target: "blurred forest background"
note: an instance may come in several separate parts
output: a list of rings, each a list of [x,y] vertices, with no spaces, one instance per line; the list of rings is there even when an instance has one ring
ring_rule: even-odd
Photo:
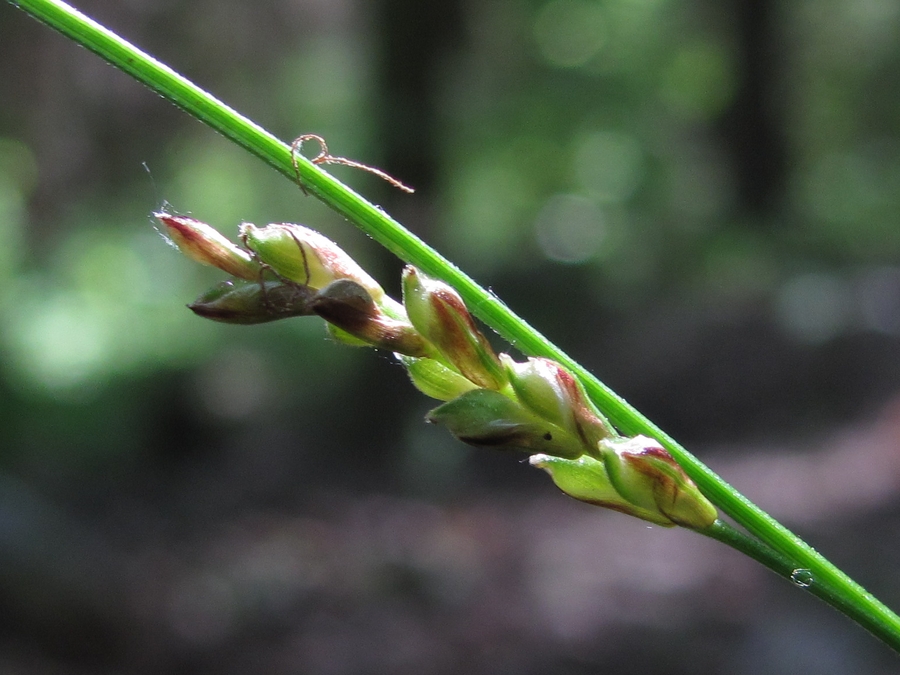
[[[472,450],[421,421],[430,406],[387,355],[332,344],[314,318],[242,328],[203,322],[183,307],[223,275],[190,264],[162,241],[148,214],[167,203],[234,236],[239,222],[302,222],[336,239],[396,295],[401,264],[295,186],[106,64],[4,3],[0,11],[0,671],[14,675],[161,674],[697,674],[898,673],[895,655],[835,612],[718,544],[569,501],[518,457]],[[325,136],[333,153],[378,166],[418,189],[411,197],[358,170],[328,167],[451,258],[744,492],[799,532],[888,604],[900,608],[900,8],[893,0],[302,0],[79,0],[81,9],[166,62],[285,140],[307,132]]]

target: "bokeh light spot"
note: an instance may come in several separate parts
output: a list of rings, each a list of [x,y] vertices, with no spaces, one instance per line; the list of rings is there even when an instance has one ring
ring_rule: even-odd
[[[858,295],[863,324],[866,328],[891,335],[900,335],[900,267],[892,266],[878,268],[867,271],[860,279]]]
[[[578,140],[574,160],[574,168],[577,181],[599,202],[621,202],[626,200],[633,194],[641,179],[643,170],[643,159],[640,145],[632,135],[614,131],[596,131],[586,135]]]
[[[605,237],[606,232],[604,214],[591,200],[574,195],[556,195],[549,200],[539,213],[535,226],[535,235],[540,248],[549,259],[564,263],[582,263],[594,256]]]
[[[535,38],[541,53],[547,62],[554,66],[568,68],[583,65],[600,51],[606,43],[608,38],[607,24],[602,8],[598,3],[579,0],[554,0],[545,5],[538,13],[534,27]]]
[[[108,357],[113,345],[113,334],[108,315],[87,304],[73,292],[61,291],[43,302],[25,303],[29,311],[17,313],[17,320],[10,322],[8,328],[18,367],[28,373],[33,380],[50,389],[65,389],[81,383],[88,379]]]
[[[792,278],[781,288],[776,301],[776,310],[779,321],[784,330],[798,341],[808,343],[821,343],[839,334],[849,324],[853,302],[852,294],[847,284],[833,276],[821,273],[809,273]]]
[[[261,354],[247,349],[233,349],[225,351],[198,373],[197,390],[200,399],[209,413],[225,419],[245,419],[256,413],[271,400],[271,392],[274,383],[267,363]]]
[[[720,45],[708,42],[698,42],[682,48],[675,55],[664,74],[661,97],[673,109],[690,119],[709,120],[720,114],[733,98],[736,88],[735,76],[728,52]]]

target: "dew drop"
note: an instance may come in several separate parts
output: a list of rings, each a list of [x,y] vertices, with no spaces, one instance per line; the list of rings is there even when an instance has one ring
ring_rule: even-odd
[[[801,568],[793,570],[790,577],[792,583],[801,588],[807,588],[811,586],[814,580],[814,577],[809,569]]]

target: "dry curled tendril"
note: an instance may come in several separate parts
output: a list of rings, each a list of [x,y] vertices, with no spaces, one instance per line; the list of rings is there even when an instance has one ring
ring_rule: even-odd
[[[306,191],[301,180],[299,168],[298,156],[303,156],[301,151],[303,143],[309,140],[314,140],[320,145],[320,153],[308,161],[316,165],[329,164],[339,164],[363,170],[378,176],[393,186],[410,194],[414,193],[414,189],[405,184],[379,169],[356,161],[341,157],[337,157],[329,154],[327,145],[323,137],[313,134],[305,134],[296,138],[291,144],[291,157],[296,179],[298,184],[306,195]]]

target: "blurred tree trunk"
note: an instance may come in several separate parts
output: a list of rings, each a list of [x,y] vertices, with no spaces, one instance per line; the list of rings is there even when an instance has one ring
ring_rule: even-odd
[[[377,166],[417,190],[413,197],[383,183],[376,201],[414,231],[425,237],[434,222],[432,202],[439,170],[440,134],[439,102],[447,60],[459,41],[463,13],[461,0],[434,3],[411,0],[378,0],[365,7],[373,22],[373,33],[380,41],[375,47],[378,60],[376,71],[380,116],[375,136],[380,145],[381,157]],[[347,402],[358,427],[364,430],[363,437],[357,440],[345,439],[346,447],[366,447],[364,458],[353,451],[351,464],[367,489],[383,488],[392,481],[403,447],[397,433],[411,417],[408,406],[421,405],[419,396],[404,377],[396,377],[396,368],[384,361],[371,361],[366,367],[367,382],[356,387],[360,395]],[[386,272],[382,279],[391,291],[397,293],[399,274],[399,268],[393,274]],[[382,271],[399,265],[393,255],[381,248]]]
[[[782,203],[786,186],[787,162],[787,147],[780,110],[776,100],[781,82],[781,67],[784,56],[783,43],[777,29],[777,3],[773,0],[735,0],[732,6],[736,32],[736,55],[739,71],[738,90],[732,105],[722,118],[722,131],[734,161],[740,211],[763,219],[776,214]]]
[[[445,65],[450,54],[459,43],[463,26],[463,8],[461,0],[449,0],[438,3],[421,2],[417,0],[380,0],[376,11],[383,41],[379,91],[383,92],[384,100],[381,135],[384,147],[386,169],[402,180],[410,182],[420,193],[427,195],[433,190],[438,171],[439,134],[438,103]]]

